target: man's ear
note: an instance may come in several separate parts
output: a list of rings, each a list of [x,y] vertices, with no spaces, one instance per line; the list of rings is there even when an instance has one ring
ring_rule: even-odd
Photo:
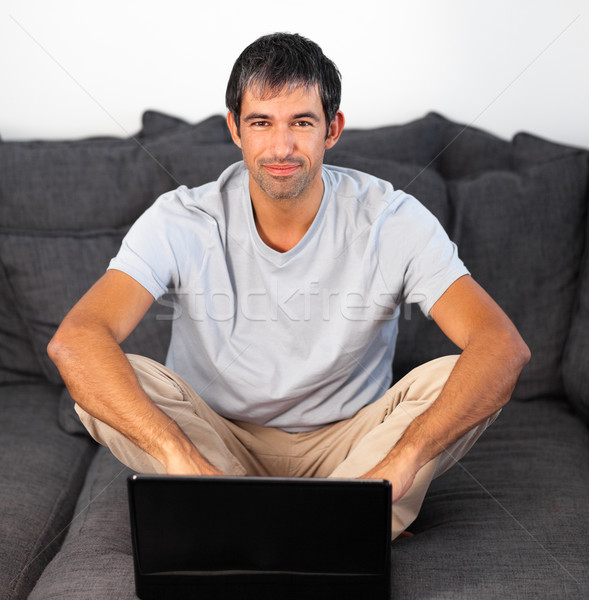
[[[231,134],[233,140],[236,145],[241,149],[241,141],[238,128],[232,113],[230,110],[227,115],[227,124]]]
[[[329,125],[325,145],[325,150],[332,148],[337,142],[343,130],[345,123],[345,119],[343,114],[341,111],[337,111],[336,115],[332,121]]]

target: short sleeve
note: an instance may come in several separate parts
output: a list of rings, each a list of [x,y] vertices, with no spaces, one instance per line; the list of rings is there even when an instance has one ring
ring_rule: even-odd
[[[454,281],[470,273],[458,255],[457,247],[451,240],[435,216],[413,197],[403,193],[388,213],[380,235],[381,254],[397,256],[396,265],[402,273],[402,279],[400,299],[409,304],[417,303],[424,314],[428,317],[432,307]],[[386,271],[382,274],[387,277]]]
[[[206,243],[207,230],[199,231],[199,218],[185,209],[181,199],[182,188],[162,196],[135,222],[123,240],[119,251],[110,263],[108,269],[115,269],[126,273],[148,290],[156,300],[172,289],[177,289],[181,282],[181,261],[190,255],[193,264],[201,262],[203,250],[203,235]]]

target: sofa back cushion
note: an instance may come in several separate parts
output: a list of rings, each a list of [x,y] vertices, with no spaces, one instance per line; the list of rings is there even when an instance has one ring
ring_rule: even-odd
[[[231,142],[227,142],[226,125],[220,117],[208,119],[196,125],[182,124],[150,110],[143,120],[145,131],[127,139],[101,138],[68,141],[6,142],[0,144],[0,223],[3,228],[43,230],[82,230],[125,226],[133,223],[158,196],[187,182],[188,174],[202,183],[219,174],[226,165],[240,159],[240,152]],[[218,157],[218,151],[229,148],[231,155]],[[168,123],[170,129],[164,129],[164,123]]]
[[[457,245],[460,255],[471,272],[514,322],[532,351],[532,359],[521,375],[514,397],[522,399],[564,395],[562,360],[577,292],[579,268],[584,246],[584,226],[587,207],[587,152],[520,133],[509,142],[480,130],[449,121],[434,113],[424,118],[406,125],[345,133],[332,152],[339,165],[366,169],[383,178],[383,161],[395,164],[387,178],[398,188],[405,188],[403,167],[412,169],[415,174],[406,190],[424,203],[439,219]],[[424,317],[415,306],[402,308],[393,376],[397,379],[413,367],[438,356],[459,351],[441,332],[432,320]],[[364,159],[345,156],[342,147],[349,155],[355,147],[363,153]],[[436,177],[436,187],[432,187],[432,172]]]
[[[125,225],[135,220],[143,211],[149,198],[153,201],[153,193],[162,193],[175,186],[172,177],[147,154],[141,145],[133,140],[113,140],[46,142],[11,142],[0,144],[0,222],[4,227],[39,230],[77,230]]]
[[[61,377],[46,352],[47,345],[58,325],[73,305],[105,271],[111,258],[118,250],[127,228],[109,230],[92,230],[81,232],[39,232],[27,231],[0,235],[0,250],[15,296],[19,298],[19,312],[26,325],[38,360],[47,379],[53,383],[61,384]],[[169,311],[164,305],[154,305],[137,328],[122,345],[126,352],[143,353],[157,360],[164,360],[169,338]]]
[[[589,348],[589,247],[586,247],[581,273],[581,284],[579,288],[579,293],[565,350],[563,365],[564,383],[568,398],[581,416],[589,423],[589,370],[588,366]],[[589,221],[588,219],[587,239],[589,241]]]
[[[73,305],[105,271],[111,258],[117,253],[123,236],[134,221],[161,194],[182,184],[192,185],[214,179],[232,162],[240,159],[239,151],[230,140],[223,118],[214,117],[194,126],[152,111],[144,115],[142,132],[131,139],[102,138],[63,142],[10,142],[0,144],[0,332],[0,382],[15,380],[16,368],[59,385],[63,381],[46,353],[46,346],[62,319]],[[170,336],[171,304],[164,299],[152,307],[137,328],[123,344],[125,350],[164,361]],[[11,350],[21,358],[11,361]],[[12,304],[3,301],[10,293]]]
[[[586,214],[587,153],[524,134],[507,141],[432,114],[409,124],[369,130],[346,130],[337,146],[326,155],[326,162],[368,171],[415,195],[437,216],[456,243],[469,270],[511,317],[532,350],[532,360],[522,374],[515,396],[521,399],[563,394],[562,359],[578,288],[578,275],[584,246]],[[0,253],[2,269],[20,318],[15,335],[33,346],[40,371],[56,384],[60,379],[45,353],[46,344],[66,312],[105,269],[127,227],[164,191],[183,183],[194,186],[211,180],[241,155],[229,140],[224,120],[218,116],[193,126],[171,117],[151,112],[144,114],[144,131],[132,140],[97,139],[74,142],[0,143]],[[413,307],[403,307],[394,369],[396,378],[425,361],[458,350],[434,324]],[[166,347],[169,324],[162,306],[156,306],[128,344],[131,349],[160,359]],[[569,371],[582,368],[570,362]]]
[[[561,364],[577,290],[579,264],[584,244],[585,186],[585,156],[572,152],[548,162],[507,171],[490,172],[469,178],[449,182],[449,195],[455,214],[451,235],[458,245],[462,257],[475,277],[491,294],[517,326],[532,352],[532,359],[521,375],[514,397],[522,399],[562,395],[564,390]],[[514,155],[518,152],[517,138],[514,142]]]
[[[42,367],[37,359],[27,327],[23,319],[6,274],[5,266],[0,263],[0,386],[11,383],[30,383],[44,380],[44,375]]]

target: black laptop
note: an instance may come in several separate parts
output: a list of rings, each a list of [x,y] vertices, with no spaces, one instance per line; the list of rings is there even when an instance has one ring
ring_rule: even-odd
[[[390,597],[391,489],[390,482],[377,480],[243,477],[206,477],[135,475],[128,478],[128,484],[135,571],[136,593],[142,599],[270,599],[382,599]]]

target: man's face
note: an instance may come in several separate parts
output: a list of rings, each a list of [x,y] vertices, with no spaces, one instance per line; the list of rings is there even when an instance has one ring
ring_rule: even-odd
[[[254,198],[259,192],[274,200],[302,199],[315,192],[322,196],[321,167],[325,150],[333,146],[339,137],[338,123],[343,127],[343,117],[340,112],[328,130],[318,89],[301,87],[290,91],[285,90],[272,98],[262,99],[248,89],[242,98],[239,133],[231,115],[227,118],[234,141],[242,150],[244,161],[250,175],[250,192]]]

